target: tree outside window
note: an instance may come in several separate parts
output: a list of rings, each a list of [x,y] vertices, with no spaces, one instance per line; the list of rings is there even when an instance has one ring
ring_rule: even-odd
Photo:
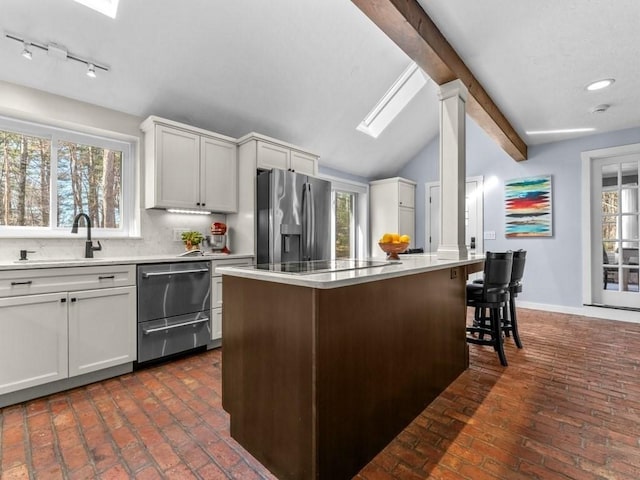
[[[95,228],[118,229],[122,227],[122,197],[123,151],[64,140],[53,141],[50,137],[29,135],[0,129],[0,226],[15,227],[67,228],[71,226],[75,215],[81,212],[88,214]]]

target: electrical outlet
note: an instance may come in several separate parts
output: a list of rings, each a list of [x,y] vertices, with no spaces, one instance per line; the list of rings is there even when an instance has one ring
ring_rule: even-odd
[[[176,241],[182,241],[181,234],[191,230],[188,228],[174,228],[173,231],[173,240]]]
[[[456,268],[452,268],[450,278],[452,279],[456,279],[458,275],[458,269]]]
[[[495,240],[496,238],[496,232],[494,231],[484,231],[484,233],[483,238],[486,240]]]

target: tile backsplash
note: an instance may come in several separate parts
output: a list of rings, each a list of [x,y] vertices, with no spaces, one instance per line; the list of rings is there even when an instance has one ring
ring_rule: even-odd
[[[173,230],[177,228],[186,228],[199,231],[206,235],[210,234],[210,227],[212,222],[225,222],[226,216],[222,214],[214,214],[209,216],[177,214],[172,214],[162,210],[142,210],[140,215],[141,225],[141,237],[127,239],[101,238],[92,233],[93,240],[100,240],[103,250],[94,253],[95,257],[100,258],[131,256],[158,255],[166,254],[171,255],[181,253],[184,249],[182,242],[173,241]],[[82,258],[84,254],[84,247],[86,239],[86,230],[82,225],[77,234],[71,234],[69,229],[69,238],[40,238],[36,239],[14,238],[0,238],[0,261],[10,261],[19,259],[19,251],[23,249],[35,251],[29,254],[29,259],[72,258]],[[231,238],[233,233],[229,232]]]

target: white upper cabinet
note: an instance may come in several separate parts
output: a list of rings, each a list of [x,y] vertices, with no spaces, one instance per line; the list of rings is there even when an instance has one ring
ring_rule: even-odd
[[[160,125],[156,125],[154,130],[156,151],[155,158],[150,160],[155,162],[155,193],[155,201],[153,205],[147,204],[147,207],[169,207],[192,208],[199,206],[200,198],[200,136],[184,131]]]
[[[317,176],[317,157],[313,155],[298,151],[295,150],[291,150],[291,156],[290,167],[294,172],[303,173],[313,176]]]
[[[202,207],[218,212],[237,212],[237,185],[238,181],[237,172],[237,148],[235,144],[208,137],[202,137],[200,145],[201,157],[201,182],[200,187]]]
[[[257,168],[270,169],[274,168],[279,169],[286,170],[290,169],[290,149],[262,141],[257,141]]]
[[[260,135],[256,134],[252,134],[239,140],[240,144],[252,140],[255,142],[256,154],[256,165],[258,169],[263,169],[268,170],[274,168],[284,170],[290,170],[295,172],[312,176],[317,176],[318,168],[318,156],[300,150],[283,142]]]
[[[235,139],[168,120],[151,116],[140,126],[145,135],[145,208],[177,208],[210,210],[216,212],[235,212],[237,208],[237,148]]]
[[[415,208],[415,183],[408,183],[407,181],[399,179],[398,182],[398,202],[399,206],[407,207],[411,208]]]

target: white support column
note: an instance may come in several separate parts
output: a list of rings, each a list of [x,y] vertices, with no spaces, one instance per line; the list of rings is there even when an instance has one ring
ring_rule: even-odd
[[[440,150],[439,154],[440,186],[440,240],[436,258],[443,259],[464,259],[469,256],[465,244],[465,190],[466,168],[465,107],[468,91],[464,84],[459,80],[455,80],[440,86],[438,94],[440,102]]]

